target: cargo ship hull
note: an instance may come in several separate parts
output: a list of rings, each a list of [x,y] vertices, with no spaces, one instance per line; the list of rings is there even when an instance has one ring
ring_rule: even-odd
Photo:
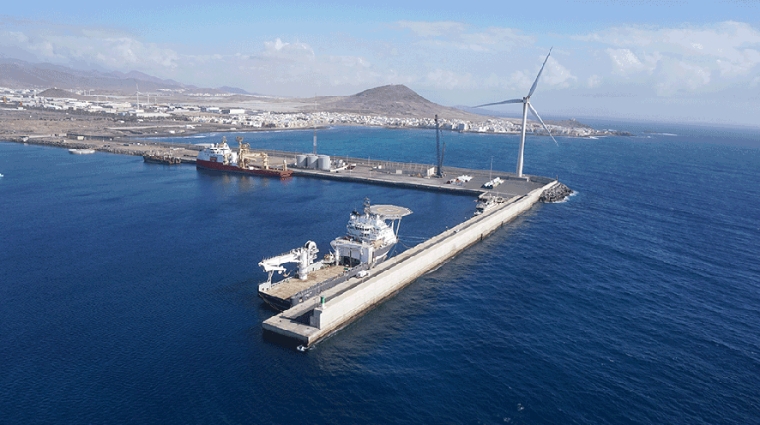
[[[208,161],[199,159],[195,162],[197,168],[242,174],[266,176],[272,177],[285,178],[293,176],[291,170],[272,169],[252,168],[241,168],[235,165],[226,165],[220,162]]]

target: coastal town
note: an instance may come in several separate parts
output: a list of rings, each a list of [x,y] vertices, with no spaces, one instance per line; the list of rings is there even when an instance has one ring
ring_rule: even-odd
[[[246,96],[256,101],[256,109],[249,107],[251,102],[235,101],[242,96],[229,94],[179,95],[172,90],[159,90],[155,93],[138,93],[134,96],[94,94],[93,90],[31,89],[0,88],[0,111],[15,114],[16,119],[6,120],[6,127],[0,130],[0,136],[16,139],[20,137],[51,136],[61,133],[71,133],[71,125],[63,126],[57,131],[50,130],[50,125],[42,125],[41,121],[80,121],[73,133],[85,137],[98,137],[187,135],[207,131],[243,131],[299,129],[333,126],[358,126],[396,128],[435,128],[436,124],[434,117],[397,116],[351,112],[315,111],[304,111],[294,107],[283,107],[281,100],[274,101],[262,96]],[[473,119],[449,118],[441,114],[438,124],[442,130],[462,132],[513,134],[521,132],[520,120],[513,118],[499,118],[469,114]],[[620,133],[613,130],[598,130],[581,124],[573,125],[576,121],[571,120],[559,125],[546,123],[553,135],[572,137],[599,137]],[[525,131],[539,135],[546,134],[540,123],[528,121]],[[26,120],[28,125],[17,125]],[[93,126],[87,122],[102,124]]]

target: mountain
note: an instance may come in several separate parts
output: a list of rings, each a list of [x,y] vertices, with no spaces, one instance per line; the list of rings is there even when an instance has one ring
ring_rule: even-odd
[[[96,90],[102,93],[115,94],[133,94],[136,90],[136,84],[139,84],[141,91],[148,91],[160,89],[185,89],[185,86],[171,80],[163,80],[135,71],[126,74],[118,72],[111,72],[107,73],[90,70],[84,71],[47,63],[32,63],[15,59],[0,58],[0,86],[12,88],[43,88],[56,87],[64,89]]]
[[[252,95],[255,93],[250,93],[243,89],[235,87],[226,86],[222,86],[222,87],[217,88],[217,90],[227,93],[236,94],[248,95]]]
[[[49,89],[53,87],[56,91],[48,91],[45,97],[61,97],[78,98],[66,90],[93,90],[96,95],[134,95],[138,88],[141,93],[154,93],[159,90],[175,90],[175,95],[210,94],[229,94],[221,101],[203,97],[206,102],[222,102],[231,106],[250,102],[252,93],[236,87],[224,86],[216,89],[204,88],[183,84],[170,79],[162,79],[137,71],[125,73],[117,71],[105,72],[93,70],[80,70],[48,63],[33,63],[15,59],[0,57],[0,87]],[[332,112],[410,118],[433,118],[437,113],[441,118],[482,121],[483,116],[459,109],[443,106],[429,101],[404,85],[387,85],[366,90],[350,96],[335,96],[293,100],[274,98],[269,99],[272,107],[284,102],[295,104],[291,108],[299,109],[304,112],[310,112],[314,110],[315,103],[319,105],[319,110]],[[254,109],[262,108],[259,100]]]
[[[67,98],[80,99],[80,96],[76,94],[62,89],[55,88],[51,88],[43,91],[37,94],[37,95],[41,97],[56,98]]]
[[[134,94],[138,87],[141,92],[153,92],[160,89],[171,90],[180,90],[185,93],[236,94],[249,94],[242,89],[231,87],[223,87],[219,89],[207,89],[185,84],[169,79],[162,79],[134,70],[127,73],[117,71],[103,72],[92,70],[80,70],[48,63],[33,63],[15,59],[0,57],[0,87],[17,88],[34,88],[45,89],[51,87],[73,90],[94,90],[101,94],[126,95]]]
[[[442,118],[470,120],[482,120],[483,117],[457,109],[443,106],[429,101],[404,85],[387,85],[363,91],[352,96],[336,97],[325,97],[315,98],[320,110],[335,112],[353,113],[371,115],[380,115],[392,117],[402,117],[431,118],[437,114]],[[310,110],[307,105],[301,109],[305,112]]]

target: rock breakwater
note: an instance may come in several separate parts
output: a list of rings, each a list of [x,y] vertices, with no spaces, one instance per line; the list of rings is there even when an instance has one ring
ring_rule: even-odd
[[[546,203],[559,202],[563,200],[568,196],[574,192],[563,184],[558,182],[557,184],[545,190],[539,198],[540,202]]]

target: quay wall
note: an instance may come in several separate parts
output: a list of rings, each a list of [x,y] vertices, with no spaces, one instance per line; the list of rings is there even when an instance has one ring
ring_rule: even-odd
[[[457,194],[466,196],[479,195],[483,193],[486,189],[476,188],[465,188],[454,185],[444,185],[429,183],[425,180],[421,178],[409,178],[410,181],[402,180],[393,180],[381,179],[364,176],[354,176],[346,174],[341,174],[310,171],[294,168],[289,168],[293,173],[294,176],[299,176],[331,180],[338,180],[342,181],[385,186],[399,188],[404,188],[422,190],[437,192],[446,192],[452,194]]]
[[[539,199],[542,193],[556,184],[556,180],[551,182],[508,204],[475,217],[407,251],[372,270],[372,275],[356,287],[332,299],[327,300],[325,304],[315,309],[310,320],[310,325],[319,330],[308,337],[309,345],[342,326],[392,295],[422,275],[439,266],[533,206]]]

